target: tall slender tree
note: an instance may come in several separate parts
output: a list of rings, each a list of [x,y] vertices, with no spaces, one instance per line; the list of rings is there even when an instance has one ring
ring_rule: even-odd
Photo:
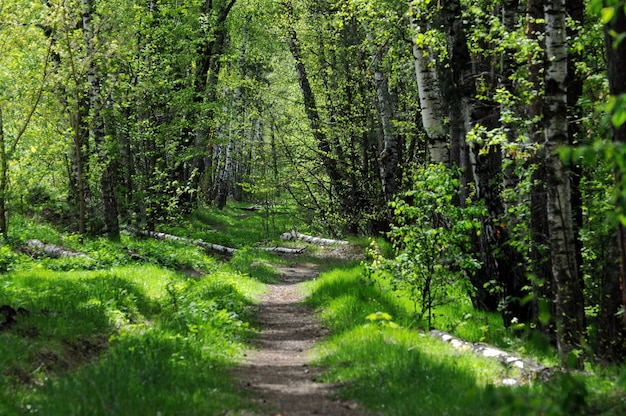
[[[602,296],[599,325],[599,355],[605,361],[622,361],[626,359],[626,314],[624,310],[626,303],[626,226],[621,218],[616,224],[617,244],[617,249],[610,249],[613,259],[619,257],[619,270],[610,268],[608,275],[604,279],[602,287]],[[626,141],[626,75],[624,71],[626,63],[626,4],[622,1],[604,2],[607,7],[605,11],[609,18],[605,18],[604,36],[607,59],[609,89],[612,99],[613,106],[610,113],[612,138],[616,146],[623,146]],[[626,210],[626,204],[623,197],[626,192],[626,174],[623,169],[623,162],[619,162],[615,171],[616,185],[618,196],[618,212],[623,215]],[[618,157],[623,157],[623,153],[618,153]]]
[[[444,123],[444,105],[436,70],[437,66],[433,58],[434,52],[428,45],[427,33],[429,29],[428,14],[421,10],[411,0],[409,16],[413,32],[413,49],[415,69],[418,87],[422,122],[425,131],[428,137],[428,146],[430,162],[435,163],[442,163],[449,165],[450,160],[449,139]]]
[[[585,326],[583,294],[578,277],[578,270],[576,262],[576,247],[571,206],[571,190],[570,173],[557,153],[558,147],[568,144],[567,92],[566,88],[568,53],[565,0],[549,0],[545,2],[546,42],[545,101],[545,137],[548,202],[548,222],[551,246],[552,271],[556,292],[557,347],[562,365],[582,366],[582,357],[572,361],[572,353],[582,352],[585,345]]]

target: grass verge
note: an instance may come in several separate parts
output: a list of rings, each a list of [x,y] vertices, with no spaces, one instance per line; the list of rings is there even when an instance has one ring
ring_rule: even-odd
[[[322,274],[318,280],[308,286],[310,293],[307,302],[319,310],[323,322],[336,334],[317,349],[317,363],[328,368],[324,377],[327,382],[340,383],[342,397],[363,402],[368,408],[379,411],[386,415],[510,415],[623,414],[626,409],[624,383],[620,383],[616,377],[562,374],[545,383],[534,380],[526,380],[526,384],[516,387],[507,386],[505,380],[511,377],[517,378],[521,375],[504,367],[494,360],[459,351],[415,329],[407,303],[388,291],[381,291],[376,285],[364,278],[360,266],[335,270]]]
[[[195,246],[123,236],[119,244],[100,239],[89,239],[81,246],[74,236],[57,233],[53,229],[21,219],[29,231],[13,242],[15,247],[1,246],[0,259],[5,273],[0,274],[0,304],[8,314],[0,314],[0,415],[40,414],[51,415],[151,415],[160,414],[211,415],[251,407],[240,395],[227,371],[238,362],[252,331],[250,306],[256,294],[263,289],[263,284],[249,275],[264,270],[263,279],[271,279],[272,268],[246,266],[246,259],[255,259],[255,253],[240,252],[238,263],[231,264],[212,258]],[[28,238],[38,238],[84,252],[88,257],[62,259],[32,258],[15,250]]]

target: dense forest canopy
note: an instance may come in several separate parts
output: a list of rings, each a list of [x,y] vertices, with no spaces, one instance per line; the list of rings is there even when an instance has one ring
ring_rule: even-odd
[[[447,296],[442,288],[459,283],[479,309],[501,311],[506,325],[522,325],[554,341],[563,363],[578,367],[585,356],[612,363],[626,358],[624,300],[626,296],[625,165],[626,117],[626,3],[618,0],[453,0],[447,1],[415,0],[143,0],[5,0],[0,9],[0,230],[11,241],[10,217],[30,214],[84,236],[105,234],[116,241],[125,225],[151,230],[210,203],[222,208],[230,197],[270,206],[279,199],[295,200],[313,228],[334,235],[384,235],[394,243],[394,254],[383,258],[374,248],[374,272],[391,273],[403,284],[413,286],[424,312]]]

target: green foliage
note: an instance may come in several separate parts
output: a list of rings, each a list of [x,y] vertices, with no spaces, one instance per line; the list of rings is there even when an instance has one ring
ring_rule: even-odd
[[[155,265],[112,267],[107,270],[62,272],[46,270],[40,266],[12,272],[0,277],[0,304],[28,310],[10,328],[0,331],[0,366],[4,369],[0,378],[1,411],[9,414],[31,412],[55,415],[78,414],[168,414],[182,412],[186,414],[223,414],[226,409],[237,409],[247,406],[238,396],[226,371],[239,355],[250,332],[250,295],[260,290],[259,284],[227,267],[211,262],[211,275],[190,278]],[[188,252],[178,251],[176,265],[193,263],[193,254],[187,259]],[[122,244],[143,248],[143,241],[128,240]],[[106,248],[110,250],[116,246],[105,242]],[[144,256],[154,254],[145,250]]]
[[[276,282],[279,272],[273,265],[282,261],[274,255],[264,250],[252,249],[247,247],[237,251],[230,260],[230,264],[238,273],[245,274],[252,276],[257,280],[264,283],[271,283]]]
[[[586,414],[589,408],[588,403],[588,391],[584,380],[568,374],[563,374],[548,383],[541,384],[534,389],[503,389],[499,390],[490,387],[486,393],[487,399],[493,403],[498,403],[497,410],[494,414],[500,415],[521,414],[519,415],[536,414],[555,416],[569,414]]]
[[[336,269],[322,274],[318,280],[308,286],[310,293],[306,300],[319,310],[324,323],[333,330],[333,337],[316,348],[317,362],[326,369],[324,380],[340,384],[341,397],[362,402],[370,409],[392,415],[427,415],[438,414],[467,415],[486,414],[503,415],[621,414],[624,410],[624,384],[619,382],[620,374],[575,375],[561,374],[546,382],[536,380],[528,381],[514,370],[505,368],[496,360],[477,356],[469,352],[461,352],[422,332],[407,326],[409,310],[399,297],[388,297],[388,292],[379,290],[368,280],[363,280],[363,268]],[[498,316],[489,317],[476,312],[474,316],[458,316],[456,328],[447,329],[462,332],[471,340],[491,343],[495,328],[506,333]],[[449,319],[463,311],[471,310],[471,305],[457,304],[436,308]],[[470,328],[482,321],[486,329],[478,339],[472,339]],[[504,385],[503,380],[511,377],[520,378],[524,384],[514,387]],[[377,284],[385,284],[377,277]],[[468,322],[459,327],[458,322]],[[557,362],[555,357],[549,365]],[[402,325],[392,325],[395,321]]]
[[[331,330],[338,333],[364,323],[364,319],[373,312],[380,311],[373,318],[393,316],[396,322],[402,325],[408,324],[410,318],[404,309],[395,302],[391,294],[383,292],[362,277],[364,270],[362,266],[352,266],[343,268],[335,268],[323,274],[323,279],[317,280],[309,285],[310,294],[305,302],[314,307],[323,309],[322,316]]]
[[[214,207],[199,209],[192,212],[185,221],[180,221],[178,227],[171,227],[171,232],[176,235],[184,236],[230,247],[238,248],[279,241],[278,237],[284,232],[294,228],[301,229],[303,224],[297,215],[297,209],[293,204],[281,203],[274,205],[271,212],[267,212],[268,207],[263,207],[259,210],[245,210],[251,205],[247,203],[233,203],[228,204],[224,209],[220,210]],[[272,226],[268,229],[268,221],[272,222]]]
[[[149,331],[139,336],[129,335],[121,338],[102,360],[54,383],[49,381],[29,405],[38,412],[50,415],[81,415],[87,413],[94,415],[128,414],[147,415],[180,413],[190,415],[218,415],[229,409],[241,407],[239,396],[229,386],[230,380],[225,371],[224,363],[205,356],[203,345],[180,337]]]
[[[478,218],[482,211],[468,200],[465,207],[461,208],[453,201],[458,191],[460,185],[454,174],[439,164],[416,168],[413,172],[412,184],[414,189],[407,192],[392,204],[395,213],[397,225],[393,226],[389,235],[394,245],[395,257],[388,259],[372,251],[374,260],[370,268],[371,273],[389,273],[394,281],[394,288],[408,292],[414,303],[415,312],[420,320],[425,314],[428,318],[428,327],[432,325],[432,312],[434,307],[453,301],[469,290],[467,274],[476,272],[480,267],[478,262],[470,253],[470,235],[477,233],[479,228]]]
[[[236,283],[233,278],[221,273],[208,276],[200,281],[190,280],[183,282],[171,282],[167,285],[169,317],[165,325],[175,333],[201,341],[218,342],[225,339],[226,343],[223,348],[217,348],[211,353],[218,357],[224,350],[231,354],[228,347],[228,343],[232,344],[232,340],[237,340],[248,333],[248,322],[251,318],[248,308],[251,304],[250,300],[244,296]]]
[[[0,273],[5,273],[11,270],[15,265],[17,261],[19,256],[14,253],[11,247],[3,244],[0,247]]]

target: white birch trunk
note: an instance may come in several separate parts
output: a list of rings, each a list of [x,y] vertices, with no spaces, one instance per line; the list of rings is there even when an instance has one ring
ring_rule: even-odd
[[[40,240],[36,239],[32,239],[27,241],[27,245],[28,249],[32,250],[52,258],[64,258],[79,257],[87,259],[91,258],[84,253],[71,250],[65,248],[54,244],[45,243]]]
[[[301,240],[312,244],[323,245],[331,245],[335,244],[340,245],[346,245],[350,242],[343,240],[337,240],[318,237],[302,234],[294,230],[290,232],[284,233],[280,236],[281,240],[285,241],[289,241],[295,239]]]
[[[413,51],[423,127],[428,137],[428,145],[431,163],[442,163],[449,164],[450,159],[447,133],[443,123],[444,115],[441,92],[439,86],[432,53],[427,46],[416,37],[413,43]],[[415,33],[422,34],[426,33],[426,29],[425,22],[421,22],[412,17],[411,24]],[[413,1],[409,3],[412,8]]]
[[[548,202],[548,222],[551,245],[552,272],[556,288],[557,349],[562,364],[567,364],[571,351],[582,349],[584,334],[584,309],[582,293],[578,279],[575,242],[571,204],[571,189],[568,169],[563,164],[557,153],[558,146],[567,144],[568,132],[566,76],[567,78],[568,49],[566,29],[566,0],[550,0],[545,3],[546,41],[546,61],[545,81],[546,85],[545,108],[545,137]]]

